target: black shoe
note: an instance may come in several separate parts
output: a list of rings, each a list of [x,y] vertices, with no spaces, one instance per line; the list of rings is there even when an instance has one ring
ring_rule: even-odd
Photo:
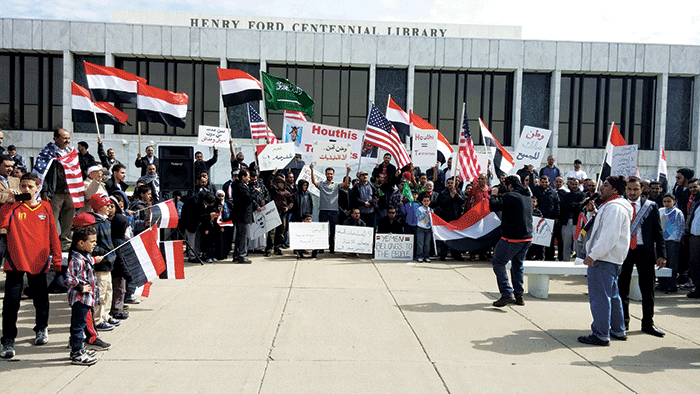
[[[666,291],[666,287],[659,284],[655,287],[655,291],[662,292]]]
[[[113,318],[116,319],[120,320],[124,320],[128,319],[129,315],[129,313],[125,311],[120,311],[122,312],[117,312],[112,315]]]
[[[515,297],[515,305],[524,306],[525,304],[525,302],[522,295],[520,296]]]
[[[580,336],[578,337],[578,341],[585,344],[600,346],[609,346],[609,341],[607,341],[603,340],[592,334],[588,334],[590,335]]]
[[[658,337],[664,337],[665,333],[659,330],[653,325],[645,327],[642,327],[642,332]]]
[[[700,298],[700,291],[695,291],[687,294],[687,297],[695,299]]]
[[[627,339],[627,335],[623,334],[624,335],[616,335],[611,332],[610,335],[611,339],[617,340],[620,341],[626,341]]]
[[[94,343],[89,343],[87,339],[83,340],[85,344],[92,347],[92,349],[100,351],[108,350],[111,346],[111,344],[106,342],[99,338],[97,338],[92,342]]]
[[[444,261],[446,260],[446,256],[440,255],[439,258],[440,261]]]
[[[311,255],[311,258],[317,258],[318,253],[316,252],[318,251],[313,251]]]
[[[278,249],[274,251],[274,254],[277,255],[283,255],[282,251],[279,249]]]
[[[248,259],[243,257],[244,258],[240,258],[235,261],[238,264],[251,264],[252,262],[252,261]]]
[[[665,292],[665,294],[676,294],[678,292],[678,288],[676,287],[669,287]]]
[[[512,295],[510,296],[504,296],[499,299],[500,300],[494,301],[492,305],[495,307],[504,307],[507,305],[512,304],[516,302],[516,300]]]
[[[264,256],[266,257],[270,257],[272,254],[272,252],[268,250],[264,252]]]

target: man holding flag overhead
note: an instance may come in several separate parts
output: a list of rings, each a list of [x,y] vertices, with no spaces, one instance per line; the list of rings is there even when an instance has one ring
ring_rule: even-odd
[[[467,116],[463,103],[463,120],[462,129],[460,135],[458,161],[459,175],[462,180],[474,182],[479,176],[481,172],[481,168],[477,161],[477,159]]]
[[[399,168],[406,166],[411,162],[409,155],[401,141],[397,132],[390,121],[378,110],[376,106],[372,103],[366,127],[365,142],[372,145],[379,147],[389,152],[396,160]]]
[[[494,151],[493,162],[496,173],[498,177],[509,172],[514,167],[514,160],[510,153],[504,148],[501,145],[491,133],[486,126],[482,119],[479,119],[480,125],[480,129],[485,146],[489,147]]]

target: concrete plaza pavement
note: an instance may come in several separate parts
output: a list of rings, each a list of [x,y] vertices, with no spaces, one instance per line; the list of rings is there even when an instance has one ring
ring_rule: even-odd
[[[131,317],[113,331],[100,334],[113,348],[98,354],[99,362],[91,367],[70,366],[67,346],[70,311],[64,294],[51,296],[50,343],[42,347],[32,346],[34,311],[29,299],[22,302],[15,359],[0,361],[0,380],[3,393],[455,393],[700,393],[700,323],[700,302],[679,295],[657,295],[655,323],[667,336],[661,339],[640,333],[641,305],[633,302],[630,308],[633,319],[627,342],[612,342],[610,347],[594,347],[577,343],[577,336],[589,333],[591,320],[584,277],[553,277],[548,300],[525,297],[526,305],[495,308],[490,305],[499,296],[489,262],[411,264],[323,254],[319,259],[295,259],[287,249],[284,256],[266,258],[254,254],[252,265],[237,265],[227,261],[201,266],[187,263],[185,280],[155,280],[150,297],[131,307]]]

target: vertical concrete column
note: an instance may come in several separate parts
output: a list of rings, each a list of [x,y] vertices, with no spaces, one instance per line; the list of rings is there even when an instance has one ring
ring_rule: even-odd
[[[697,168],[700,163],[700,89],[698,88],[700,83],[700,76],[694,76],[694,91],[692,111],[693,117],[691,123],[691,128],[690,132],[691,136],[691,149],[694,153],[694,168]]]
[[[558,124],[560,116],[561,77],[561,70],[555,69],[552,74],[550,97],[550,110],[549,127],[552,131],[549,145],[551,154],[557,157],[558,151],[558,145],[559,137]]]
[[[523,70],[520,66],[515,72],[514,79],[514,88],[512,117],[513,121],[512,125],[511,136],[512,146],[517,148],[520,136],[520,132],[522,128],[521,122],[522,104],[523,74]]]
[[[407,89],[406,106],[405,110],[408,111],[413,109],[413,102],[415,86],[415,64],[409,64],[407,71]]]
[[[62,127],[72,133],[73,132],[72,115],[72,106],[71,83],[73,79],[73,73],[74,63],[73,54],[68,50],[63,50],[63,90],[62,88],[63,96],[63,102]]]
[[[261,100],[259,107],[259,111],[265,121],[267,123],[266,114],[264,110],[265,108],[264,99],[264,94],[263,96],[263,100]],[[260,70],[266,72],[267,72],[266,60],[261,58],[260,61]],[[262,75],[257,75],[256,78],[260,79]],[[261,44],[262,46],[262,42],[261,40]]]
[[[377,105],[375,101],[376,91],[376,63],[372,63],[371,65],[370,63],[369,74],[369,87],[368,96],[369,100]]]
[[[655,112],[656,114],[653,147],[656,152],[655,157],[659,157],[661,148],[665,145],[666,135],[667,106],[668,88],[668,73],[664,73],[657,76],[657,96],[655,104],[656,108]],[[639,163],[640,167],[645,166],[650,174],[654,174],[653,179],[656,179],[656,174],[657,164],[655,161],[651,163]]]

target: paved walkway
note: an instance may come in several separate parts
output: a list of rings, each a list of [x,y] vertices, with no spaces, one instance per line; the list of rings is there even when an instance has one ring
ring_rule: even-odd
[[[186,265],[186,280],[156,280],[149,298],[131,308],[131,317],[115,330],[100,335],[114,346],[99,354],[99,362],[91,367],[71,366],[68,360],[68,324],[70,311],[64,294],[51,296],[50,343],[42,347],[32,346],[33,307],[24,300],[19,318],[20,335],[16,343],[17,356],[10,361],[0,361],[0,378],[3,393],[448,393],[700,393],[700,303],[682,295],[657,297],[656,325],[668,334],[663,340],[640,333],[640,303],[631,304],[633,319],[629,340],[603,348],[578,344],[576,336],[588,333],[591,320],[583,277],[559,277],[552,280],[547,301],[525,296],[526,306],[491,307],[497,296],[495,279],[488,263],[416,264],[372,261],[367,259],[343,259],[338,255],[322,255],[321,260],[293,259],[286,250],[285,256],[272,258],[253,257],[253,265],[233,265],[229,261],[211,265]]]

